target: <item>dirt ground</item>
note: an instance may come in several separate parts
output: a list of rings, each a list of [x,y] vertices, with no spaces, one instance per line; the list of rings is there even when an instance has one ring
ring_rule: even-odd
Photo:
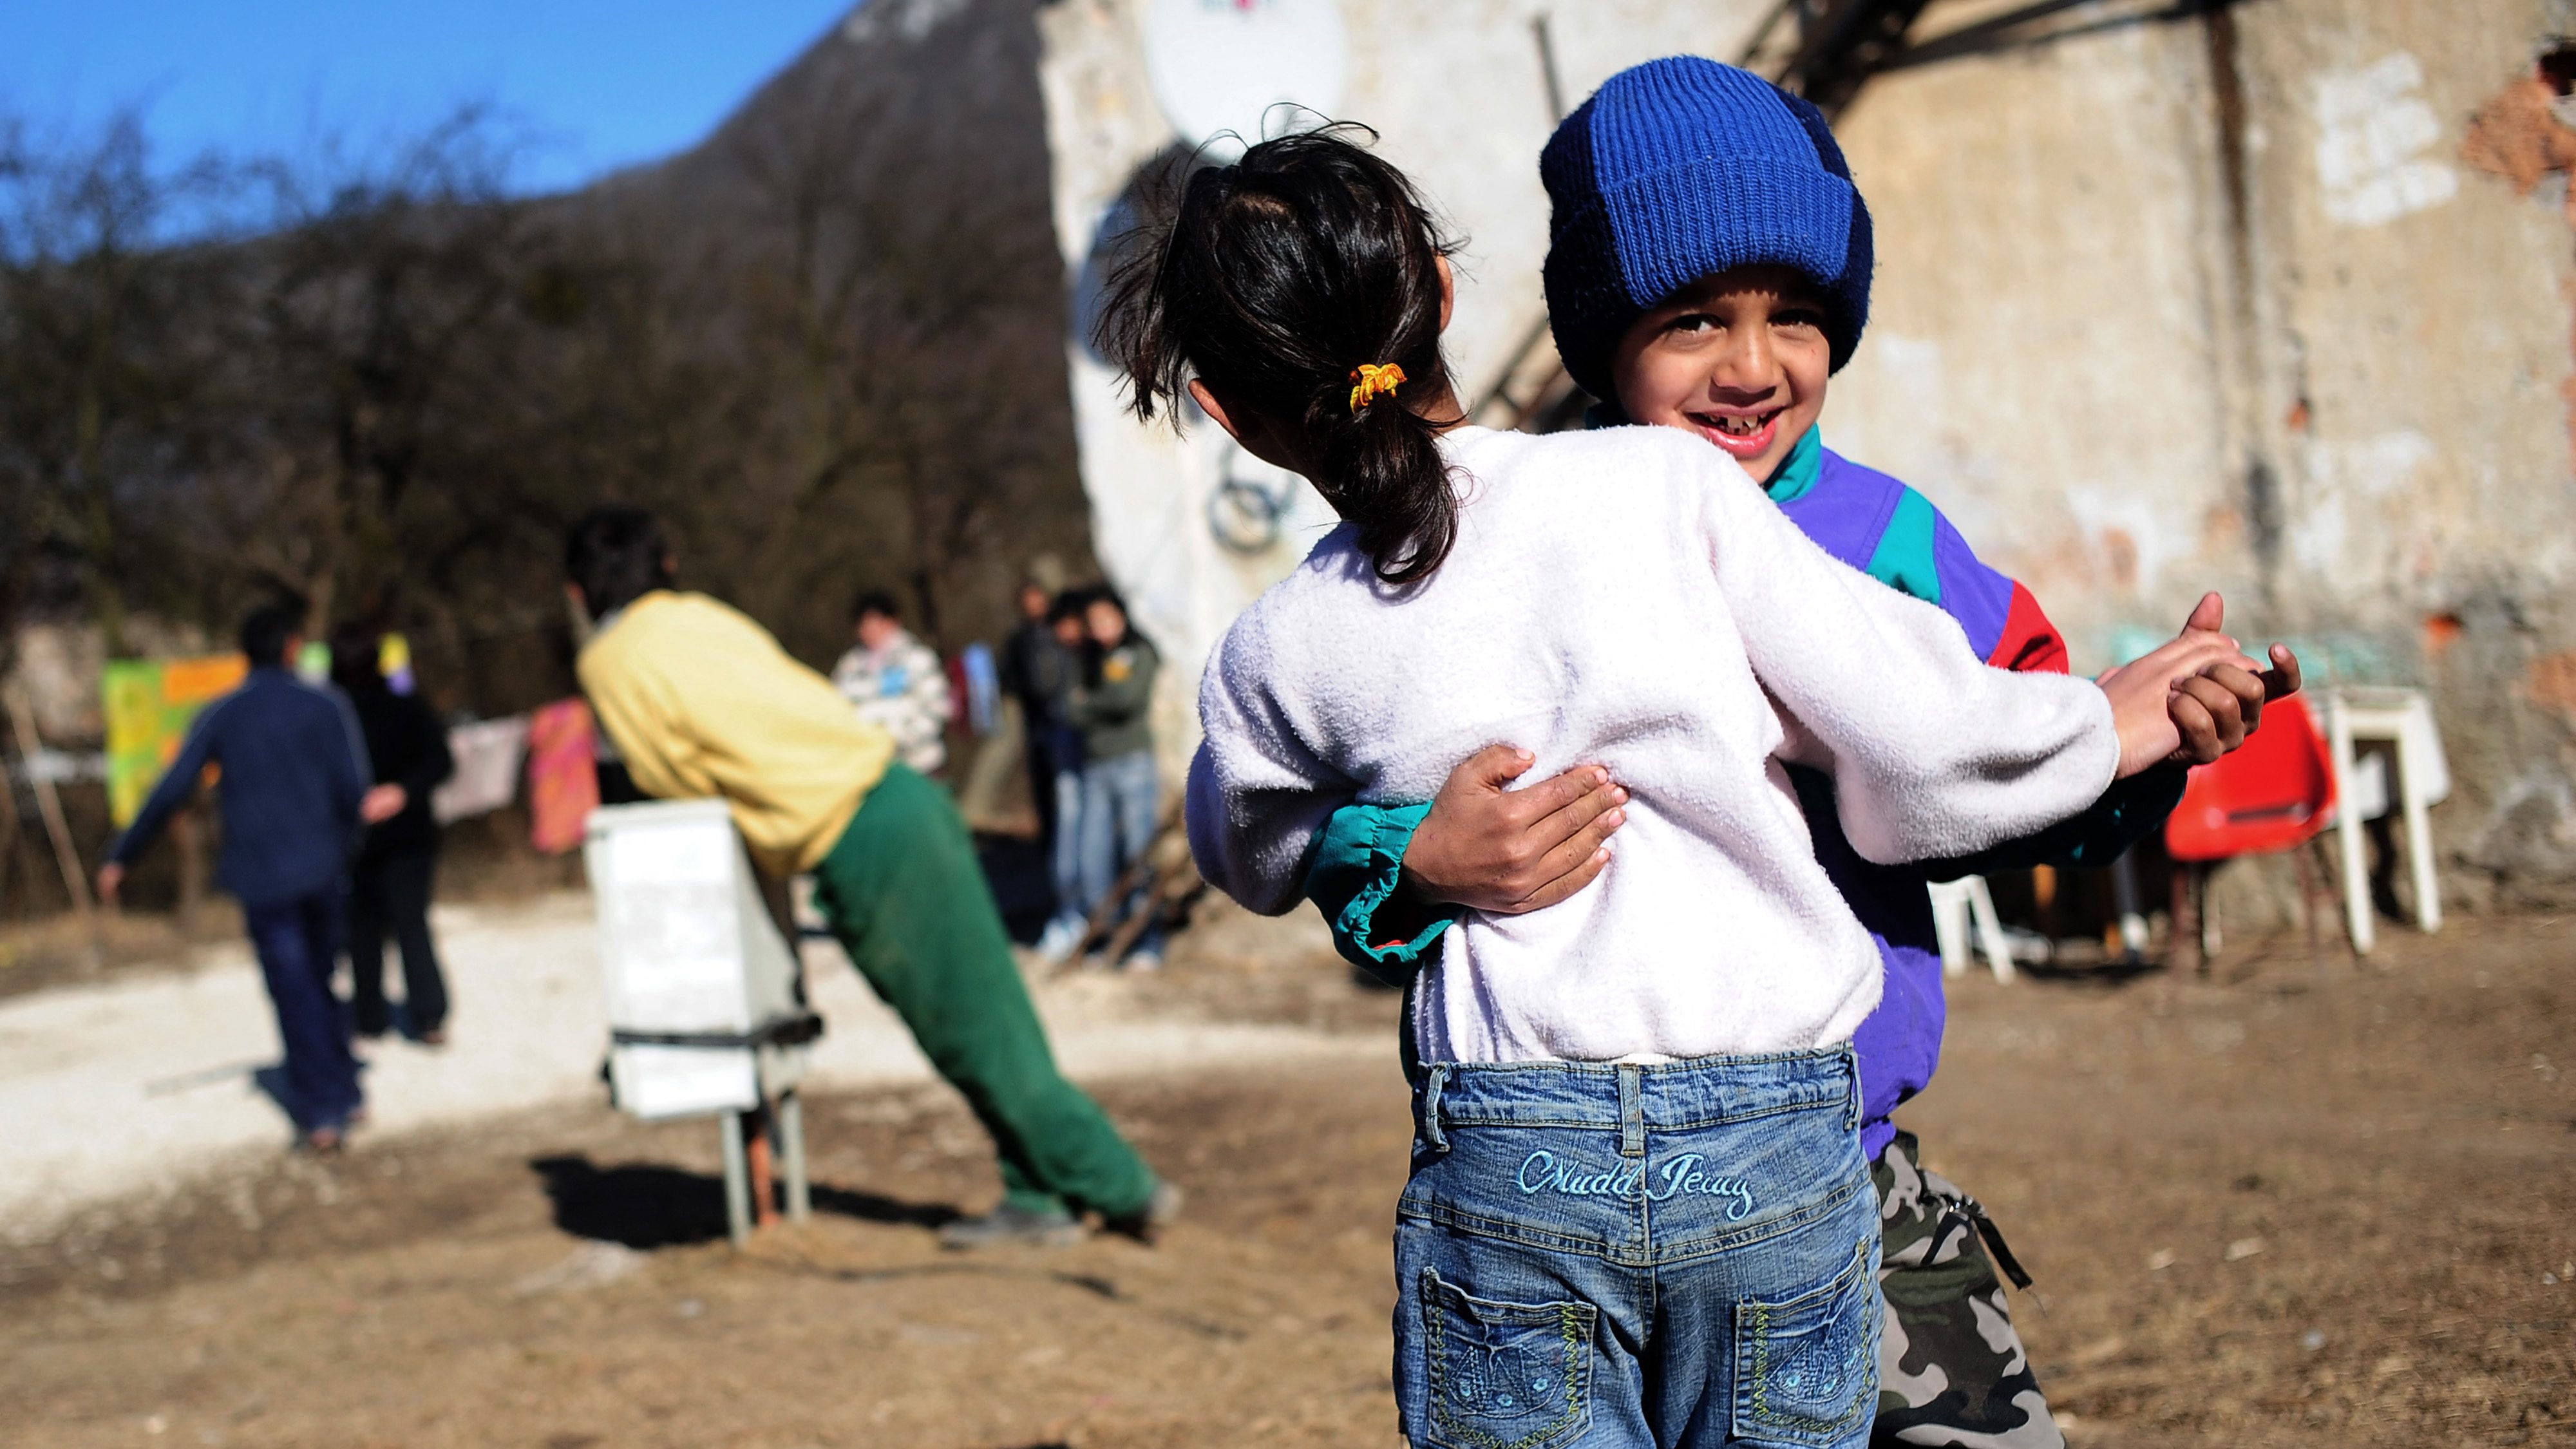
[[[889,1449],[1394,1444],[1388,1373],[1388,1233],[1409,1130],[1391,1044],[1380,1068],[1323,1073],[1264,1067],[1112,1085],[1101,1096],[1147,1154],[1190,1192],[1188,1215],[1155,1250],[1109,1239],[1057,1251],[945,1255],[929,1229],[997,1191],[979,1136],[951,1097],[924,1090],[826,1098],[813,1111],[818,1217],[736,1253],[722,1242],[711,1125],[636,1126],[597,1109],[563,1109],[470,1131],[369,1141],[333,1165],[279,1159],[163,1205],[96,1212],[54,1239],[0,1257],[0,1441],[31,1445],[885,1446]],[[1905,1115],[1931,1161],[1989,1204],[2040,1281],[2014,1310],[2076,1446],[2576,1444],[2576,1221],[2562,1174],[2576,1154],[2576,920],[2459,919],[2438,939],[2394,929],[2369,967],[2310,963],[2304,945],[2231,956],[2212,983],[2094,977],[1959,982],[1943,1080]],[[1346,1030],[1392,1033],[1393,1001],[1347,990],[1329,966],[1257,989],[1179,956],[1161,992],[1175,1009],[1304,1014]]]
[[[49,856],[21,853],[13,881],[10,860],[0,854],[0,929],[0,1000],[43,991],[187,969],[198,948],[237,944],[244,938],[240,909],[231,897],[210,890],[184,921],[175,909],[179,868],[175,850],[166,846],[147,853],[123,892],[129,909],[74,916]],[[579,855],[541,856],[528,845],[525,809],[514,805],[494,814],[450,825],[438,875],[440,903],[521,903],[581,884]],[[76,791],[64,799],[83,844],[83,858],[96,862],[109,838],[102,795],[85,800]]]

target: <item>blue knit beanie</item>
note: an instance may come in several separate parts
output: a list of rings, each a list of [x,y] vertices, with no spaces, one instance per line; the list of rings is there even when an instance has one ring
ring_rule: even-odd
[[[1559,126],[1542,153],[1540,171],[1552,204],[1551,246],[1544,270],[1546,296],[1559,353],[1573,380],[1597,399],[1615,404],[1611,359],[1620,337],[1641,313],[1700,277],[1745,264],[1783,265],[1807,275],[1823,295],[1833,370],[1847,363],[1865,326],[1873,258],[1870,217],[1823,116],[1812,105],[1747,71],[1697,57],[1676,56],[1643,63],[1615,75]]]

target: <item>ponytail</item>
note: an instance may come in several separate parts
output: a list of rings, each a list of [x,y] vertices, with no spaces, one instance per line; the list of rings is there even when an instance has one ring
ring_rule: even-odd
[[[1317,485],[1340,514],[1354,525],[1358,547],[1369,556],[1380,580],[1401,587],[1427,579],[1445,561],[1457,533],[1457,505],[1446,462],[1437,447],[1436,423],[1383,396],[1336,420],[1327,406],[1321,426],[1312,430],[1318,471]]]
[[[1139,419],[1177,408],[1191,375],[1298,439],[1317,489],[1353,528],[1379,579],[1402,588],[1428,579],[1444,562],[1458,535],[1457,501],[1436,433],[1461,420],[1416,412],[1421,400],[1447,395],[1448,376],[1439,344],[1444,296],[1440,260],[1454,248],[1402,172],[1342,136],[1365,128],[1338,124],[1253,145],[1231,166],[1202,168],[1177,178],[1114,272],[1094,342],[1122,368]],[[1356,387],[1363,367],[1400,367],[1411,407],[1390,387]]]

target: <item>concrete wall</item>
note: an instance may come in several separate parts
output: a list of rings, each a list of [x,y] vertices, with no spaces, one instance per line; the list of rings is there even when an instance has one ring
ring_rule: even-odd
[[[2079,668],[2100,668],[2176,625],[2203,588],[2223,588],[2239,631],[2296,638],[2321,679],[2432,688],[2459,788],[2433,821],[2463,899],[2562,899],[2576,892],[2576,493],[2568,392],[2576,257],[2560,175],[2529,193],[2461,159],[2473,114],[2524,75],[2545,35],[2570,23],[2551,0],[2251,0],[2218,19],[2137,22],[1874,79],[1837,127],[1878,222],[1879,264],[1869,336],[1834,388],[1823,426],[1836,448],[1907,478],[1945,509],[1987,558],[2026,581],[2070,635]],[[1534,160],[1551,122],[1532,22],[1548,16],[1562,94],[1572,102],[1621,65],[1676,50],[1731,56],[1764,6],[1753,4],[1422,2],[1342,8],[1354,60],[1339,114],[1368,121],[1473,239],[1452,354],[1471,386],[1492,375],[1536,313],[1546,220]],[[1205,427],[1181,442],[1118,417],[1106,371],[1076,344],[1074,390],[1101,554],[1177,657],[1168,734],[1184,743],[1194,668],[1232,613],[1298,555],[1327,516],[1308,494],[1273,547],[1244,555],[1209,542],[1208,500],[1226,460]],[[1075,272],[1131,169],[1174,139],[1141,79],[1137,0],[1062,0],[1042,16],[1060,234]],[[1934,6],[1922,29],[1935,34],[1996,7]]]
[[[1830,439],[1922,486],[1993,561],[2026,580],[2072,636],[2079,668],[2112,663],[2123,643],[2177,622],[2204,587],[2225,588],[2239,629],[2295,636],[2323,679],[2431,687],[2460,789],[2433,819],[2458,893],[2559,899],[2576,873],[2576,764],[2568,683],[2576,640],[2576,495],[2567,404],[2572,243],[2557,187],[2529,196],[2459,160],[2473,112],[2528,69],[2552,18],[2527,0],[2261,0],[2232,12],[2232,37],[2204,20],[2134,27],[1880,77],[1837,127],[1881,225],[1873,329],[1826,412]],[[2229,187],[2229,149],[2241,156],[2242,188]]]
[[[1522,0],[1444,0],[1440,3],[1340,6],[1350,54],[1344,95],[1311,102],[1380,130],[1383,153],[1415,177],[1468,242],[1447,352],[1465,393],[1479,394],[1503,369],[1544,312],[1538,273],[1546,248],[1547,208],[1535,161],[1556,120],[1535,22],[1550,11],[1558,95],[1575,101],[1620,67],[1680,49],[1731,51],[1766,7],[1762,0],[1602,0],[1577,7]],[[1067,336],[1084,479],[1094,505],[1094,550],[1173,664],[1158,719],[1168,773],[1174,780],[1197,736],[1193,702],[1198,668],[1233,616],[1298,560],[1333,520],[1313,491],[1260,465],[1203,421],[1177,436],[1167,424],[1141,425],[1125,414],[1112,374],[1074,329]],[[1158,0],[1062,0],[1040,12],[1057,223],[1074,295],[1070,315],[1078,319],[1099,276],[1094,247],[1139,168],[1180,140],[1148,84],[1142,32]],[[1265,547],[1240,547],[1251,536],[1227,479],[1286,500],[1278,531]]]

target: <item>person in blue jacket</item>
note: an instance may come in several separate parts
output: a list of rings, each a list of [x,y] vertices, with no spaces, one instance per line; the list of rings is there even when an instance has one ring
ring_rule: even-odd
[[[250,613],[239,636],[251,670],[242,686],[209,704],[197,717],[183,746],[98,873],[99,894],[112,905],[126,874],[193,794],[208,765],[220,767],[221,843],[216,883],[237,898],[277,1016],[284,1056],[282,1101],[304,1147],[335,1152],[363,1101],[346,1021],[331,985],[342,934],[346,872],[368,810],[390,814],[368,789],[372,775],[358,723],[343,696],[300,680],[285,664],[300,648],[301,607],[277,602]]]

